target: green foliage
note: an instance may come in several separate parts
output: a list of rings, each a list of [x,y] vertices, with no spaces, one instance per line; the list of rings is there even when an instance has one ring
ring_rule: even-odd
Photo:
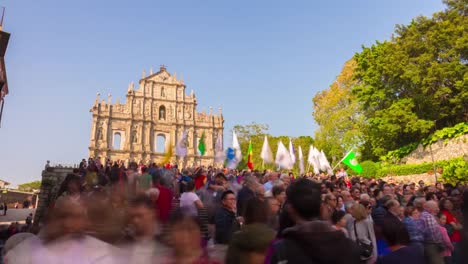
[[[436,131],[435,133],[420,142],[425,146],[430,145],[437,142],[438,140],[442,140],[455,138],[461,136],[465,134],[468,134],[468,122],[463,122],[451,127],[447,127],[443,129]]]
[[[395,150],[426,138],[434,127],[447,127],[466,120],[468,113],[468,36],[467,31],[468,20],[466,0],[446,0],[447,10],[434,14],[431,18],[423,17],[417,17],[408,25],[398,25],[391,41],[378,42],[370,47],[363,47],[362,51],[354,56],[356,63],[354,77],[357,81],[352,90],[356,97],[366,121],[363,129],[366,142],[365,146],[376,156],[382,156],[391,150]]]
[[[400,176],[417,174],[428,173],[434,173],[434,165],[430,161],[426,163],[416,164],[401,164],[403,165],[392,164],[382,165],[375,175],[376,178],[379,178],[391,175],[396,176]],[[435,162],[436,172],[445,171],[445,167],[450,164],[454,163],[465,162],[462,158],[455,158],[450,160],[438,161]]]
[[[39,190],[41,186],[41,181],[35,181],[31,182],[18,185],[18,189],[22,191],[28,191],[35,190]]]
[[[421,143],[423,146],[427,146],[437,142],[439,140],[446,140],[459,137],[463,135],[468,134],[468,122],[462,122],[452,127],[448,127],[438,130],[428,137],[422,140]],[[408,155],[417,148],[419,144],[418,142],[412,143],[392,151],[389,151],[386,155],[381,157],[380,159],[385,162],[391,163],[395,163],[404,157]]]
[[[258,135],[262,135],[266,134],[270,127],[266,124],[261,124],[254,122],[251,123],[246,125],[236,125],[233,127],[233,131],[235,131],[240,142],[245,142],[249,140],[251,136]]]
[[[351,175],[358,175],[367,178],[372,178],[376,176],[381,167],[380,168],[380,163],[371,161],[372,160],[367,160],[360,163],[360,164],[363,170],[360,174],[356,172],[349,168],[348,171]]]
[[[458,158],[460,159],[455,159],[451,160],[446,164],[443,167],[443,169],[442,178],[444,182],[449,183],[454,185],[458,183],[462,183],[464,184],[468,183],[468,162],[467,162],[462,158]]]
[[[352,88],[357,82],[353,79],[353,73],[357,63],[352,59],[346,62],[337,78],[327,89],[316,94],[313,99],[313,116],[319,127],[316,131],[315,135],[316,147],[323,150],[333,161],[338,160],[346,153],[352,149],[358,150],[364,141],[362,128],[364,124],[363,116],[360,111],[358,102],[355,97],[351,92]]]

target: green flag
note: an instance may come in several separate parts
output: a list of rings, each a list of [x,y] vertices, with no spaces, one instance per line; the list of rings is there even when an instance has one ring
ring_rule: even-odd
[[[355,153],[352,151],[351,151],[343,158],[342,162],[355,171],[360,174],[361,172],[362,174],[362,169],[361,165],[357,161]]]
[[[200,151],[202,157],[204,155],[206,151],[205,142],[204,143],[205,139],[205,134],[203,131],[201,138],[199,139],[198,148],[199,152]]]

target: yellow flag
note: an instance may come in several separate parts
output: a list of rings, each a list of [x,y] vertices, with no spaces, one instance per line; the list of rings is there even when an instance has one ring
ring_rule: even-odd
[[[167,150],[163,161],[163,165],[165,165],[169,163],[170,163],[171,159],[173,155],[173,149],[171,139],[169,139],[168,146],[167,144],[168,148]]]

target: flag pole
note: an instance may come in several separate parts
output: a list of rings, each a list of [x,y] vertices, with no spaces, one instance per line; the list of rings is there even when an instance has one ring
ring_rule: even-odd
[[[351,149],[338,163],[334,166],[332,170],[336,170],[335,169],[350,153],[354,150]]]

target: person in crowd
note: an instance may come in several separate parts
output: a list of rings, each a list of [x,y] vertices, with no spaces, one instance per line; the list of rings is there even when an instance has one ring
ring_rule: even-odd
[[[243,181],[243,185],[242,189],[238,192],[237,198],[237,202],[236,207],[240,215],[243,215],[246,202],[250,200],[255,197],[256,197],[256,187],[258,183],[257,182],[256,178],[253,176],[246,176]]]
[[[273,184],[277,179],[278,181],[279,174],[276,172],[269,172],[266,176],[268,177],[268,181],[264,184],[265,190],[266,191],[268,191],[272,189],[273,188]]]
[[[168,255],[166,260],[161,261],[162,263],[185,264],[191,264],[195,263],[200,264],[216,264],[221,263],[210,256],[207,251],[202,246],[202,239],[201,224],[198,219],[188,211],[182,208],[174,211],[171,215],[169,223],[169,232],[168,243],[172,249],[171,254]],[[193,182],[193,189],[195,189],[195,185]],[[156,261],[151,263],[157,263]]]
[[[236,217],[236,197],[232,191],[229,190],[224,192],[221,196],[221,200],[222,206],[217,211],[215,217],[215,243],[220,244],[227,244],[229,243],[234,232],[238,231],[243,220]]]
[[[453,211],[454,204],[448,199],[445,198],[440,200],[439,206],[441,211],[446,217],[446,223],[447,231],[449,231],[450,238],[454,246],[455,250],[453,254],[453,259],[458,260],[460,253],[460,249],[461,235],[461,231],[463,227],[459,222],[457,218],[454,216]]]
[[[380,227],[382,224],[384,219],[388,212],[388,210],[385,205],[387,205],[385,204],[393,198],[389,195],[384,195],[382,198],[377,201],[377,205],[375,209],[372,212],[372,218],[377,227]]]
[[[186,185],[186,189],[187,191],[183,193],[182,194],[180,198],[180,207],[183,208],[194,216],[198,216],[198,210],[204,208],[203,204],[200,199],[195,192],[195,185],[194,181],[188,181]]]
[[[119,263],[117,258],[118,252],[114,247],[93,237],[86,235],[85,231],[87,223],[86,208],[69,197],[64,197],[56,202],[54,207],[49,214],[47,223],[42,232],[39,239],[29,239],[18,245],[9,251],[5,257],[6,263],[16,263],[27,264],[31,263],[48,264],[64,263],[64,259],[68,263]]]
[[[345,207],[344,201],[342,196],[341,195],[337,195],[339,196],[336,196],[337,202],[336,206],[336,210],[340,210],[341,211],[346,212]]]
[[[268,220],[268,225],[271,229],[276,230],[279,228],[279,218],[281,211],[280,212],[281,207],[281,203],[276,199],[272,197],[268,197],[267,199],[268,207],[269,205]]]
[[[440,264],[444,262],[442,257],[440,253],[440,249],[443,244],[442,236],[440,230],[439,225],[436,219],[436,216],[439,211],[438,204],[434,201],[427,201],[424,205],[424,210],[421,215],[421,219],[423,223],[424,231],[424,250],[427,263],[432,264]]]
[[[392,221],[388,219],[384,219],[382,227],[382,233],[389,247],[391,253],[381,257],[377,260],[377,264],[424,264],[426,263],[423,252],[411,246],[408,246],[409,241],[409,237],[405,225],[401,222],[396,221]]]
[[[437,218],[439,225],[440,231],[442,238],[443,242],[442,247],[444,248],[441,254],[444,259],[444,263],[447,264],[452,264],[452,252],[454,251],[454,247],[450,239],[445,226],[447,222],[447,219],[445,215],[446,214],[440,213],[437,214]]]
[[[372,249],[366,254],[361,254],[361,261],[365,261],[367,263],[373,263],[377,258],[377,246],[375,234],[374,229],[372,222],[368,219],[368,211],[363,204],[356,203],[353,208],[352,213],[354,220],[351,226],[351,230],[348,230],[350,238],[357,243],[361,243],[365,245],[368,249]]]
[[[289,217],[295,225],[282,231],[282,239],[274,243],[270,259],[270,263],[287,263],[291,264],[302,263],[360,263],[359,252],[353,243],[346,237],[342,231],[336,230],[331,226],[331,223],[315,220],[320,216],[321,200],[321,196],[320,185],[309,180],[305,179],[300,179],[293,182],[287,190],[287,200],[285,208]]]
[[[268,247],[275,236],[275,232],[267,225],[269,213],[270,214],[268,206],[265,202],[257,198],[252,198],[246,205],[244,217],[245,222],[241,230],[233,234],[231,241],[230,241],[226,256],[225,263],[230,264],[240,264],[247,263],[256,264],[254,263],[262,264],[264,263]]]
[[[144,166],[142,166],[140,170],[141,170],[141,174],[142,175],[138,176],[137,182],[138,180],[138,190],[141,192],[145,192],[152,187],[153,184],[151,183],[153,182],[152,177],[153,176],[148,173],[148,168]]]
[[[424,228],[423,223],[420,218],[420,212],[414,207],[408,206],[405,211],[405,217],[403,221],[402,221],[408,231],[410,244],[415,248],[420,250],[420,252],[424,253]]]
[[[158,209],[154,212],[157,214],[157,218],[160,222],[164,224],[168,221],[173,205],[173,197],[174,197],[172,189],[169,188],[161,184],[162,177],[160,171],[155,171],[157,172],[153,175],[153,187],[159,189],[159,195],[154,206]]]
[[[331,219],[333,226],[336,230],[338,230],[342,231],[345,235],[347,237],[349,237],[349,234],[347,228],[347,221],[345,217],[346,213],[345,212],[340,210],[337,210],[333,212]]]
[[[79,202],[81,198],[82,188],[82,182],[81,178],[77,175],[73,174],[67,174],[67,175],[61,185],[57,194],[58,199],[65,196],[76,202]]]
[[[321,206],[321,220],[330,221],[334,212],[336,211],[336,207],[337,201],[335,196],[331,193],[325,195],[324,200]]]
[[[384,219],[388,219],[388,221],[394,221],[401,222],[402,219],[400,219],[400,204],[397,200],[393,199],[390,199],[385,205],[385,206],[387,209],[387,213]]]
[[[157,236],[157,223],[155,211],[153,203],[147,195],[139,194],[130,201],[128,209],[128,217],[131,230],[127,237],[127,243],[123,245],[123,246],[127,263],[158,263],[168,255],[168,248],[161,243]]]

